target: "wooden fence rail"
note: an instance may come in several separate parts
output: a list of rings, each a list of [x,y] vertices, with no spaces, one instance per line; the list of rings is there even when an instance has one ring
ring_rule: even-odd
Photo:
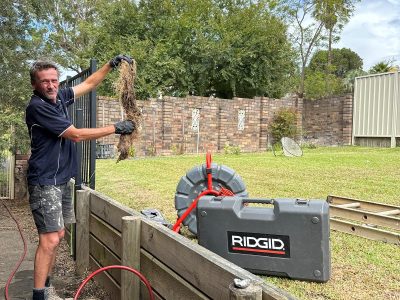
[[[77,271],[81,274],[88,270],[95,270],[102,267],[112,265],[124,265],[139,270],[149,281],[153,289],[156,299],[269,299],[295,299],[290,295],[247,271],[235,265],[188,239],[157,223],[147,219],[137,212],[120,204],[112,199],[93,190],[85,187],[77,191],[76,200],[77,219],[76,230],[76,257]],[[147,288],[133,273],[116,269],[112,269],[97,275],[93,278],[108,291],[112,300],[149,299]],[[232,285],[236,278],[250,280],[250,285],[242,290]]]

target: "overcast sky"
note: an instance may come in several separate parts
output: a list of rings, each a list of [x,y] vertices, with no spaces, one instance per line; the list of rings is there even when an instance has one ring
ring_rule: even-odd
[[[394,65],[400,65],[400,0],[361,0],[361,2],[357,3],[355,11],[349,22],[345,27],[341,35],[341,39],[338,44],[334,45],[334,48],[349,48],[358,54],[363,60],[364,64],[363,69],[367,71],[372,66],[378,62],[385,60],[395,59]]]

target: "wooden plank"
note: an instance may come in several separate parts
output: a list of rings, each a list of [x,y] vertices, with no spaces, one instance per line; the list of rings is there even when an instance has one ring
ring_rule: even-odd
[[[90,202],[91,212],[119,231],[121,232],[122,226],[122,217],[132,215],[141,215],[135,211],[124,206],[110,198],[104,195],[92,190],[91,193],[91,200]]]
[[[150,300],[150,296],[148,290],[144,284],[141,284],[140,289],[140,300]],[[153,289],[153,295],[155,300],[161,300],[168,299],[161,296],[155,291]]]
[[[194,287],[181,277],[144,249],[141,249],[141,272],[147,279],[155,290],[166,299],[189,299],[193,300],[202,299],[211,299]]]
[[[262,300],[262,291],[261,287],[257,285],[249,284],[248,286],[239,288],[240,287],[236,287],[235,283],[233,283],[229,286],[230,294],[230,300]]]
[[[356,203],[349,203],[337,205],[337,207],[346,208],[356,208],[360,207],[360,203],[358,202],[354,202]]]
[[[395,209],[400,209],[400,207],[392,205],[384,204],[376,202],[362,200],[329,195],[327,198],[328,203],[336,205],[338,205],[357,202],[360,203],[360,207],[358,207],[362,210],[373,212],[378,212],[390,210]]]
[[[77,242],[76,251],[76,260],[77,272],[79,275],[83,275],[89,267],[89,217],[90,213],[89,202],[90,192],[83,190],[78,190],[76,193],[77,202],[76,209],[77,213],[76,234],[76,244]]]
[[[399,215],[400,213],[400,209],[395,209],[393,210],[384,211],[377,213],[380,215],[386,216],[395,215]]]
[[[121,258],[122,245],[122,241],[120,232],[119,232],[99,218],[94,215],[90,215],[90,230],[91,234],[95,236],[95,237],[109,248],[119,258]]]
[[[109,294],[110,298],[110,300],[120,300],[120,288],[119,286],[112,278],[107,272],[101,272],[96,275],[93,279],[94,280]],[[101,268],[102,266],[97,263],[93,258],[94,257],[90,257],[90,268],[93,272]]]
[[[396,230],[400,230],[400,219],[394,217],[388,216],[384,216],[379,213],[375,213],[362,211],[354,209],[343,208],[335,205],[330,205],[330,217],[341,217],[347,219],[349,219],[376,225],[391,228]]]
[[[65,234],[64,238],[66,241],[69,247],[71,247],[71,239],[70,224],[69,224],[65,226]]]
[[[122,219],[122,265],[135,269],[140,271],[140,230],[141,220],[139,216],[124,216]],[[127,271],[122,271],[121,276],[121,300],[130,300],[139,299],[140,293],[140,278],[131,273]]]
[[[394,233],[364,225],[355,224],[350,222],[331,218],[330,221],[330,227],[331,229],[363,237],[379,241],[400,245],[400,234]]]
[[[119,258],[103,244],[91,234],[89,243],[90,245],[90,256],[96,260],[100,266],[121,265],[121,262]],[[108,272],[119,285],[121,281],[121,270],[116,269],[112,269],[108,271]]]
[[[229,285],[233,282],[234,278],[249,279],[253,282],[261,285],[263,290],[263,299],[292,299],[292,296],[276,287],[265,282],[260,278],[241,268],[199,245],[194,243],[159,224],[143,219],[142,222],[142,229],[141,244],[143,248],[164,263],[175,272],[212,299],[229,299]]]

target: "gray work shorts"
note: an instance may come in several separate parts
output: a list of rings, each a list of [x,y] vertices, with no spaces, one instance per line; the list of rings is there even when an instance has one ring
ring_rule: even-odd
[[[52,232],[56,232],[64,228],[64,224],[76,223],[73,204],[72,200],[71,189],[67,187],[67,183],[61,185],[28,185],[30,208],[31,208],[33,217],[39,234]]]

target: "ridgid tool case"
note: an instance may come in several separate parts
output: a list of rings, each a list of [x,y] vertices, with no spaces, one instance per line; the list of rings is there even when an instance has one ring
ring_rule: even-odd
[[[288,277],[295,279],[323,282],[329,281],[330,275],[329,219],[329,204],[324,200],[282,199],[252,199],[235,196],[227,197],[205,196],[199,199],[197,210],[197,227],[199,244],[232,262],[254,273]]]

